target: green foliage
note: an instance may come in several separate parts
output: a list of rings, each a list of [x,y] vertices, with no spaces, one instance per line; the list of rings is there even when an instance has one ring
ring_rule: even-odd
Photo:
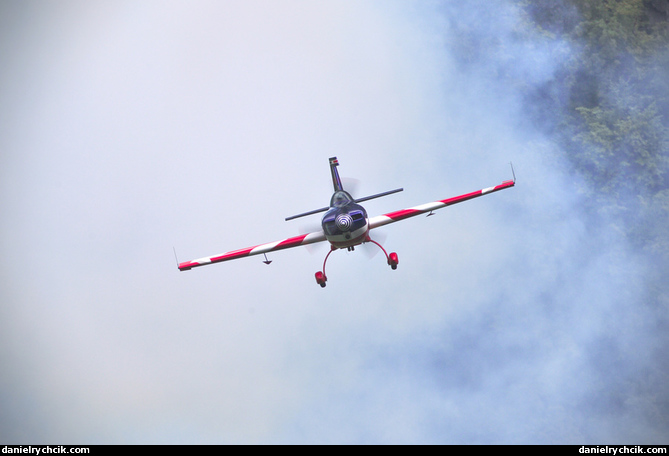
[[[567,0],[563,3],[546,0],[517,2],[532,20],[533,26],[569,43],[574,52],[560,62],[559,79],[551,82],[551,98],[540,108],[532,108],[555,120],[549,129],[575,168],[587,181],[592,212],[620,216],[614,223],[623,228],[632,241],[655,253],[661,253],[669,262],[669,251],[666,247],[669,231],[669,205],[665,204],[669,185],[669,17],[669,8],[658,8],[652,0]]]
[[[469,21],[455,21],[450,25],[455,58],[464,71],[486,72],[525,97],[523,105],[527,119],[555,143],[580,177],[579,183],[593,230],[605,223],[626,237],[627,242],[612,246],[611,250],[633,248],[628,258],[638,259],[644,266],[644,295],[635,297],[635,302],[651,313],[655,327],[649,327],[657,336],[657,353],[649,354],[656,362],[634,377],[615,400],[627,407],[640,407],[649,421],[666,429],[669,424],[669,365],[666,361],[667,333],[669,326],[669,124],[669,7],[667,0],[511,0],[516,6],[513,17],[516,21],[510,36],[499,37],[493,27],[497,20],[506,24],[509,17],[491,18],[484,7],[476,11],[477,25],[468,27]],[[535,66],[543,83],[533,79]],[[493,31],[481,34],[482,25]],[[546,69],[553,71],[552,77],[546,77]]]
[[[584,178],[590,213],[597,222],[606,222],[622,232],[648,267],[645,278],[646,290],[639,303],[652,311],[659,334],[666,334],[669,322],[669,187],[669,3],[662,0],[517,0],[517,4],[525,11],[533,27],[569,44],[572,51],[566,58],[554,57],[560,63],[556,78],[527,98],[527,107],[542,123],[537,122],[565,153],[574,170]],[[638,375],[620,400],[626,404],[641,404],[649,420],[654,423],[669,423],[667,404],[669,377],[664,349],[667,342],[665,338],[658,341],[657,362]]]
[[[597,51],[597,57],[605,63],[615,63],[618,56],[628,52],[640,58],[646,57],[655,52],[666,40],[666,25],[659,21],[653,21],[649,7],[644,0],[611,0],[607,1],[579,0],[573,0],[573,3],[581,13],[583,19],[572,33],[573,38],[581,40],[589,49]]]
[[[573,141],[582,146],[582,152],[572,158],[579,166],[580,171],[589,176],[591,182],[595,183],[599,191],[616,196],[616,188],[638,193],[645,196],[662,190],[665,186],[668,161],[666,128],[662,124],[662,117],[658,112],[654,102],[645,106],[637,107],[577,107],[576,111],[581,117],[581,127]]]
[[[669,265],[669,251],[663,247],[669,237],[668,207],[663,203],[669,184],[669,6],[665,0],[513,0],[519,14],[509,40],[492,33],[481,35],[479,24],[470,30],[464,21],[451,24],[456,33],[453,46],[456,58],[464,70],[485,71],[524,94],[526,114],[566,155],[574,170],[584,178],[586,197],[591,215],[613,224],[638,246],[663,255],[665,264]],[[536,42],[549,52],[551,65],[558,62],[554,77],[538,86],[535,81],[525,81],[522,69],[545,65],[544,55],[534,52]],[[475,17],[479,22],[493,21],[482,9]],[[510,15],[496,20],[507,21]],[[519,48],[524,51],[519,58]]]

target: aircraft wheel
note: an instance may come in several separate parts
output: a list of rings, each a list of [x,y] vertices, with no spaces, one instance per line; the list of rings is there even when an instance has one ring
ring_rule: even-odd
[[[316,281],[320,286],[324,288],[326,285],[327,278],[326,277],[323,272],[319,271],[315,273],[315,277]]]
[[[388,263],[394,271],[396,269],[399,262],[398,255],[394,252],[393,252],[389,255],[388,259]]]

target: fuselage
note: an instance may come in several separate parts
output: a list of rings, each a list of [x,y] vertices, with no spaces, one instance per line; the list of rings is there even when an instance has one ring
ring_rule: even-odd
[[[322,219],[322,227],[327,239],[333,247],[340,248],[351,247],[360,244],[366,240],[369,232],[369,224],[366,210],[359,204],[356,203],[349,193],[343,190],[337,190],[333,195],[330,202],[330,208],[325,214]]]

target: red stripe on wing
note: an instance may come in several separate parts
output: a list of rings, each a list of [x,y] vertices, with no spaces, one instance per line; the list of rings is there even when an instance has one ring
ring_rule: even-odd
[[[394,221],[399,221],[419,214],[424,211],[412,209],[405,209],[385,214],[384,215],[388,217]]]
[[[446,199],[439,201],[447,205],[450,205],[468,200],[476,197],[481,195],[483,190],[479,190],[477,191],[462,195]]]
[[[372,229],[428,212],[485,195],[504,189],[512,187],[516,184],[513,180],[503,181],[500,185],[445,199],[436,201],[411,208],[399,210],[381,215],[370,219],[370,229]]]
[[[185,262],[179,264],[178,268],[183,271],[195,267],[241,258],[266,252],[291,248],[303,245],[316,242],[320,242],[325,240],[325,236],[320,233],[316,232],[297,236],[273,243],[268,243],[224,253],[218,255]]]
[[[215,257],[211,257],[211,262],[213,263],[243,257],[248,255],[256,247],[250,247],[226,253]]]
[[[181,270],[188,270],[192,268],[200,265],[199,263],[190,261],[186,261],[186,262],[179,263],[178,268]]]
[[[282,241],[276,246],[271,250],[277,250],[294,247],[301,245],[304,240],[309,234],[302,235],[287,239]]]

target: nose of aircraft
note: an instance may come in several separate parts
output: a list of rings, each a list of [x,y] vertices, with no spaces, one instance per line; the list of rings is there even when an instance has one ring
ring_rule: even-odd
[[[350,231],[353,221],[350,215],[346,214],[341,214],[336,218],[335,222],[337,226],[338,229],[343,232]]]

